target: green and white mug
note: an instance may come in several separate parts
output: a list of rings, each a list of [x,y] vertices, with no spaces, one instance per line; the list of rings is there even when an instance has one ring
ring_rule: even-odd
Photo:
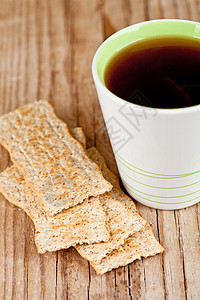
[[[200,23],[183,20],[155,20],[136,24],[128,27],[116,33],[106,40],[98,49],[93,59],[92,70],[95,83],[100,103],[107,128],[120,175],[125,188],[132,197],[143,204],[154,208],[163,209],[178,209],[190,206],[198,202],[200,198],[200,105],[182,108],[170,109],[154,109],[150,107],[146,107],[127,102],[115,95],[106,88],[104,80],[104,71],[107,64],[110,59],[117,51],[130,44],[142,39],[168,36],[179,37],[187,37],[200,39]]]

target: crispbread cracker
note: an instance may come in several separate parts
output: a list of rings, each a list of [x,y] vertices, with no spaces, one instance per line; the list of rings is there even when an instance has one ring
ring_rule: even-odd
[[[82,146],[71,135],[66,124],[56,117],[52,106],[45,99],[40,101],[20,107],[14,111],[0,117],[0,141],[10,153],[12,160],[20,170],[24,176],[25,180],[28,185],[37,195],[38,199],[47,213],[52,216],[63,210],[73,206],[81,202],[91,196],[96,196],[112,189],[112,185],[104,179],[98,166],[90,160]]]
[[[125,266],[130,263],[137,259],[141,259],[142,257],[146,257],[153,256],[164,251],[164,249],[155,238],[152,231],[150,226],[147,223],[144,228],[140,231],[135,233],[127,239],[125,243],[115,250],[109,254],[102,260],[100,264],[91,263],[92,267],[93,267],[99,276],[118,267]]]
[[[109,231],[111,236],[111,240],[105,243],[101,243],[90,245],[78,245],[74,248],[85,258],[91,262],[95,263],[99,263],[106,255],[123,244],[126,239],[135,232],[140,230],[147,223],[140,216],[137,212],[134,202],[126,195],[123,192],[120,188],[118,181],[116,177],[107,167],[103,158],[96,148],[93,147],[87,150],[89,157],[98,164],[105,178],[112,183],[113,189],[109,192],[107,192],[100,196],[100,201],[103,206],[106,213],[107,219],[107,223]]]
[[[78,245],[75,247],[80,254],[85,258],[89,260],[94,267],[98,274],[102,274],[105,272],[107,267],[109,271],[116,266],[115,256],[118,255],[118,263],[120,267],[120,253],[122,253],[122,259],[124,259],[123,254],[123,247],[128,244],[129,240],[133,244],[136,239],[139,235],[139,232],[143,233],[140,239],[140,243],[143,243],[142,237],[146,234],[146,239],[148,244],[149,242],[152,246],[157,245],[158,247],[151,250],[155,250],[155,254],[159,253],[159,249],[163,249],[161,245],[156,241],[150,228],[146,221],[142,219],[140,215],[137,213],[135,205],[133,201],[126,195],[121,190],[117,179],[113,173],[108,169],[103,158],[96,148],[91,148],[87,150],[89,157],[97,163],[100,167],[105,178],[112,183],[113,187],[111,191],[104,194],[100,196],[100,200],[106,212],[107,217],[108,221],[108,228],[110,232],[111,236],[111,240],[109,242],[90,245]],[[136,218],[135,227],[130,227],[128,231],[126,227],[129,221],[130,217],[130,212],[132,212],[132,216]],[[121,222],[117,223],[116,217],[117,216],[118,220],[121,215],[122,211],[124,215],[123,223]],[[119,225],[118,231],[114,229],[117,224]],[[120,208],[119,203],[124,206],[126,205],[126,209],[123,207]],[[114,213],[116,207],[119,207],[119,213],[117,213],[117,209]],[[109,260],[106,260],[108,256],[110,259],[110,269],[109,268]],[[143,234],[144,233],[146,229],[148,232]],[[142,252],[142,256],[146,253]],[[124,235],[123,229],[126,233]],[[110,215],[111,219],[108,219]]]
[[[48,251],[55,251],[60,249],[67,248],[78,243],[96,242],[109,239],[109,234],[105,225],[105,214],[101,205],[98,197],[84,200],[81,204],[75,206],[53,217],[49,217],[45,212],[30,189],[26,187],[26,186],[23,176],[19,170],[13,165],[0,174],[0,190],[4,195],[8,201],[26,211],[33,221],[36,229],[35,235],[35,239],[39,254]],[[80,143],[84,143],[84,134],[81,129],[76,128],[71,131],[74,137],[78,138]]]
[[[86,245],[77,245],[75,248],[82,256],[88,260],[93,263],[100,263],[103,258],[114,249],[118,248],[119,246],[123,244],[126,238],[127,238],[135,232],[139,231],[146,223],[139,215],[138,213],[133,213],[129,208],[119,201],[115,200],[109,193],[104,193],[106,194],[100,196],[100,201],[106,213],[108,230],[109,230],[111,238],[108,242],[104,242]]]
[[[107,241],[110,237],[106,227],[106,217],[98,196],[85,200],[80,204],[70,208],[67,210],[53,217],[49,217],[45,213],[46,219],[46,224],[44,221],[44,215],[41,215],[41,207],[39,206],[37,201],[31,200],[31,212],[37,222],[35,237],[35,239],[39,254],[48,251],[55,251],[61,249],[66,249],[71,246],[78,244],[89,243],[94,243],[100,241]],[[38,224],[37,217],[39,220],[40,224]],[[30,196],[30,189],[29,191],[29,198]]]
[[[0,190],[7,200],[14,204],[15,204],[24,209],[34,222],[36,231],[36,243],[39,253],[43,253],[47,251],[54,251],[76,245],[76,244],[91,243],[102,241],[107,241],[109,238],[109,233],[106,227],[106,217],[102,206],[99,200],[99,196],[84,200],[82,203],[70,208],[63,212],[53,217],[49,217],[43,209],[36,197],[28,187],[26,190],[26,184],[20,171],[13,165],[0,174]]]
[[[87,150],[88,155],[90,158],[92,160],[99,166],[105,179],[110,182],[113,186],[113,187],[110,193],[112,196],[114,198],[119,201],[123,203],[130,209],[134,212],[137,211],[134,201],[123,192],[120,187],[119,182],[116,176],[110,171],[106,165],[105,161],[103,157],[94,146],[91,148]]]
[[[8,201],[22,209],[32,218],[31,215],[30,201],[24,201],[25,197],[18,197],[19,193],[22,189],[23,192],[24,188],[24,178],[22,174],[20,179],[20,173],[16,167],[11,166],[7,168],[4,172],[0,173],[0,193],[2,189],[4,195],[7,199]],[[85,149],[86,145],[86,139],[83,131],[81,127],[78,127],[70,129],[72,136],[76,139],[82,144]],[[13,189],[9,188],[9,184],[10,180],[12,182],[13,178],[17,180],[17,184],[16,185],[12,184],[12,188]],[[21,180],[22,182],[22,188],[21,185]]]

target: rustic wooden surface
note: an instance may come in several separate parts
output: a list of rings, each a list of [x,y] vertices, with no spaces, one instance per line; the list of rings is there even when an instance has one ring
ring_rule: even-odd
[[[195,0],[73,0],[69,1],[55,0],[5,0],[0,0],[0,114],[6,113],[25,103],[31,102],[41,98],[47,98],[53,103],[59,116],[68,123],[70,127],[82,126],[88,138],[88,146],[95,145],[103,153],[110,168],[116,173],[116,167],[106,133],[91,73],[91,62],[95,51],[103,40],[116,31],[130,24],[145,20],[160,18],[181,18],[200,21],[200,0]],[[199,204],[179,211],[161,211],[148,208],[138,204],[138,208],[141,214],[151,225],[156,236],[165,248],[165,254],[135,262],[126,267],[117,269],[102,276],[97,276],[86,260],[82,259],[74,249],[65,250],[38,256],[34,242],[34,228],[32,223],[23,211],[8,203],[4,198],[0,195],[0,300],[22,299],[38,300],[42,299],[49,300],[57,299],[84,300],[113,299],[132,300],[139,299],[156,300],[169,299],[174,300],[191,299],[196,300],[200,299],[200,259],[198,249],[199,225]],[[1,147],[0,152],[0,167],[2,171],[9,164],[9,157],[6,151]]]

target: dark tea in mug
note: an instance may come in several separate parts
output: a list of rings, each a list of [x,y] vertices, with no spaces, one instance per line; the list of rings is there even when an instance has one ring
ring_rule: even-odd
[[[123,48],[114,55],[107,64],[104,75],[105,85],[110,91],[119,97],[129,102],[146,106],[150,106],[156,108],[181,108],[200,104],[200,39],[194,38],[161,37],[161,38],[141,40]]]

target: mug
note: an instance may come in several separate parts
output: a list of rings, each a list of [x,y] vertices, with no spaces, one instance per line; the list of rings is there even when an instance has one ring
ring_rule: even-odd
[[[200,105],[181,108],[165,109],[154,108],[140,105],[128,102],[118,97],[108,90],[104,81],[104,72],[107,64],[115,53],[128,45],[143,39],[161,37],[186,37],[195,38],[200,40],[200,23],[185,20],[163,19],[139,23],[125,28],[114,34],[102,43],[95,54],[92,65],[92,72],[99,100],[119,172],[123,184],[128,193],[136,200],[143,204],[154,208],[167,210],[184,208],[192,205],[198,202],[200,198]],[[138,90],[134,97],[143,97]]]

